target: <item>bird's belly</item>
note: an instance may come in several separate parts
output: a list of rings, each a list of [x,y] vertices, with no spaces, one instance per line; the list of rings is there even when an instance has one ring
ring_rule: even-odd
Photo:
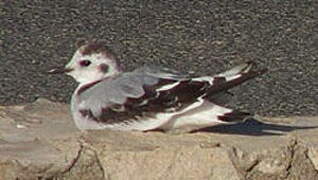
[[[232,111],[230,109],[224,108],[214,104],[207,101],[204,101],[203,103],[196,107],[182,113],[176,115],[167,123],[162,127],[161,128],[166,131],[187,132],[188,132],[199,129],[216,125],[222,123],[226,123],[224,122],[219,120],[218,117],[219,115],[223,115],[223,113]]]

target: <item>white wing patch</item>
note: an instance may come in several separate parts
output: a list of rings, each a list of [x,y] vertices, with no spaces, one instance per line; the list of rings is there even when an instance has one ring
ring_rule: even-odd
[[[179,80],[178,82],[166,85],[161,87],[155,90],[158,91],[163,91],[171,89],[180,84]]]
[[[229,70],[224,72],[217,75],[219,77],[223,77],[234,76],[241,73],[245,73],[249,72],[252,67],[252,64],[247,63],[243,63],[243,64],[238,65],[233,68]]]
[[[196,81],[202,82],[206,81],[210,83],[212,86],[212,82],[213,78],[210,76],[203,76],[201,77],[194,78],[191,80]]]
[[[230,81],[237,79],[243,75],[240,74],[236,74],[238,75],[226,76],[224,77],[227,82]],[[219,75],[219,77],[220,77],[220,76]]]

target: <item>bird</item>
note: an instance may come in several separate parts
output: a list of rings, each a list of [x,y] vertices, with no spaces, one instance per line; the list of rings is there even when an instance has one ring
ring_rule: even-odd
[[[182,73],[173,69],[162,66],[154,65],[144,65],[132,71],[124,71],[116,56],[104,42],[98,41],[86,41],[77,44],[77,49],[70,61],[64,66],[51,69],[48,73],[53,74],[65,74],[74,78],[79,84],[72,96],[71,101],[71,111],[74,122],[78,129],[83,130],[100,130],[104,129],[124,131],[141,131],[145,132],[158,130],[159,131],[176,133],[191,132],[204,128],[214,126],[220,124],[229,124],[243,121],[253,116],[253,114],[229,108],[225,106],[232,94],[228,90],[249,80],[265,73],[266,69],[258,70],[254,70],[255,63],[251,61],[240,64],[227,71],[211,76],[196,76],[192,73]]]

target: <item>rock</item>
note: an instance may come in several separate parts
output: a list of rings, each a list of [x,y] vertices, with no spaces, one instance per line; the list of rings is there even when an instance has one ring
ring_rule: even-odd
[[[105,130],[80,132],[74,125],[68,109],[68,105],[50,102],[44,99],[39,99],[31,104],[16,106],[0,106],[0,179],[8,180],[13,179],[214,179],[238,180],[247,179],[318,179],[318,117],[263,118],[265,121],[249,120],[244,123],[229,125],[222,125],[209,128],[193,133],[174,135],[157,132],[120,132]]]

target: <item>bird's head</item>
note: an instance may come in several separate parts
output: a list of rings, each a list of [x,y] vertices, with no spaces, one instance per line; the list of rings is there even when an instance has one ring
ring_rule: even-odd
[[[65,65],[65,67],[60,68],[56,68],[49,71],[50,74],[65,73],[71,76],[78,82],[81,84],[84,84],[94,82],[106,78],[118,75],[121,71],[119,66],[114,55],[102,42],[98,42],[94,41],[95,42],[88,42],[78,43],[78,48],[69,63]]]

